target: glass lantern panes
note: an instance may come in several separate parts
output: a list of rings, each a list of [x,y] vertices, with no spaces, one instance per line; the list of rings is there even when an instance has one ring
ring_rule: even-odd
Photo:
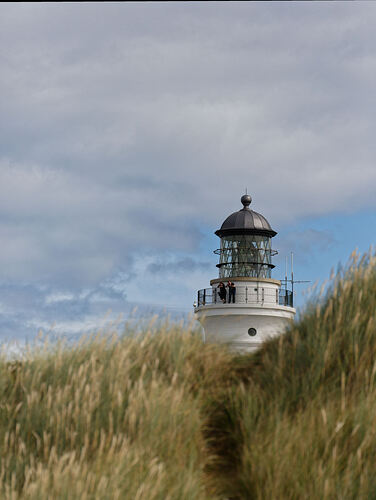
[[[271,249],[271,238],[267,236],[255,235],[233,235],[231,236],[225,236],[221,238],[221,248],[214,252],[220,255],[220,260],[218,265],[220,278],[240,277],[250,277],[271,278],[271,269],[274,267],[271,262],[271,258],[276,252]]]

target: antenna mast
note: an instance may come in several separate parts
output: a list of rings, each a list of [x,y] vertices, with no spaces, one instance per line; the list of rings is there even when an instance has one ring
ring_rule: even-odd
[[[291,278],[292,292],[292,296],[294,292],[294,286],[293,269],[293,252],[291,252]]]
[[[293,261],[293,252],[290,252],[290,261],[291,267],[290,271],[291,275],[291,279],[288,279],[288,256],[286,256],[285,261],[285,279],[280,281],[284,282],[284,285],[287,291],[288,282],[289,283],[291,283],[291,290],[292,298],[294,295],[294,284],[299,283],[308,283],[311,281],[309,280],[294,280]]]
[[[287,282],[288,282],[287,278],[288,268],[288,258],[286,255],[285,262],[285,285],[287,290]]]

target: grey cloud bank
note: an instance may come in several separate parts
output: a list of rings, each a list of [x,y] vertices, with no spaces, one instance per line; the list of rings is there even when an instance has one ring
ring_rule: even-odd
[[[148,271],[154,274],[163,273],[184,273],[189,272],[193,270],[205,270],[210,266],[210,262],[196,262],[189,258],[185,258],[175,262],[161,261],[163,262],[154,262],[148,265],[147,270]]]
[[[254,209],[266,215],[276,227],[294,223],[301,218],[375,207],[376,175],[375,162],[374,117],[376,64],[375,37],[376,4],[370,3],[272,3],[110,4],[42,4],[2,5],[0,20],[0,60],[3,74],[0,83],[0,265],[3,279],[13,283],[30,282],[53,289],[57,293],[72,293],[83,315],[88,303],[76,299],[84,288],[99,290],[102,295],[114,301],[113,292],[104,284],[121,276],[125,295],[135,296],[135,287],[145,287],[145,293],[137,299],[153,301],[160,292],[157,275],[169,269],[168,286],[163,301],[184,287],[185,301],[194,278],[210,272],[202,245],[204,228],[216,228],[227,214],[237,209],[238,199],[246,185],[254,198]],[[54,312],[61,320],[73,314],[69,299],[34,305]],[[315,235],[305,234],[304,240],[315,241]],[[179,280],[170,270],[181,273]]]

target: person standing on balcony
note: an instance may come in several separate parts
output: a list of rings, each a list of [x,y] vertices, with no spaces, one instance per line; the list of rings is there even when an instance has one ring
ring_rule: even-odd
[[[223,282],[220,282],[217,288],[219,289],[219,296],[223,303],[226,303],[226,290],[225,286]]]
[[[236,287],[234,283],[230,281],[228,281],[227,286],[229,290],[229,299],[228,301],[230,304],[232,299],[232,303],[235,303]]]

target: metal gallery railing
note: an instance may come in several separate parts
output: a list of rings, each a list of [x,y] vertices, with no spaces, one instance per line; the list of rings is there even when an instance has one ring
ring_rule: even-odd
[[[210,288],[202,289],[197,292],[197,307],[214,304],[230,303],[229,301],[240,304],[264,304],[262,303],[281,305],[291,307],[293,307],[293,295],[291,291],[283,288],[275,290],[266,288],[248,286],[242,287],[237,286],[235,296],[231,298],[227,289],[226,291],[226,295],[220,295],[219,288]]]

